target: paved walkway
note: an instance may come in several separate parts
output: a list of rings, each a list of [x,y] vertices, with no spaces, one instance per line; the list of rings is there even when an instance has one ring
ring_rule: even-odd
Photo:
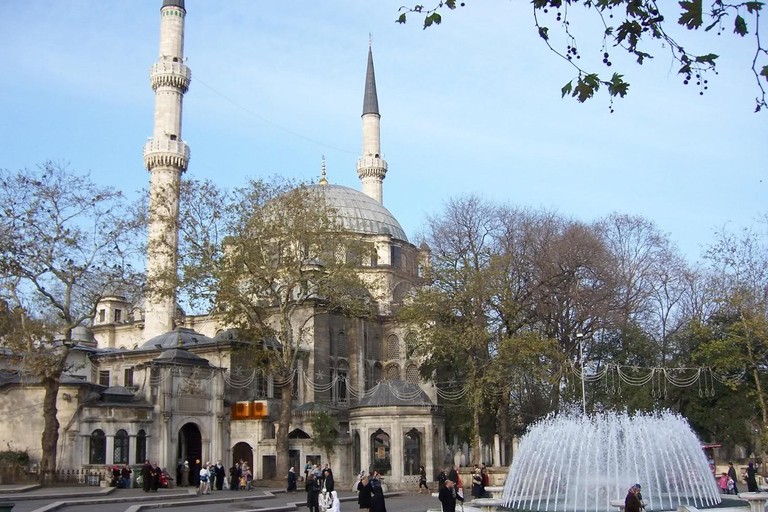
[[[72,497],[50,499],[41,494],[26,500],[16,500],[9,496],[0,500],[17,503],[12,512],[43,512],[47,509],[59,512],[139,512],[158,511],[163,507],[169,512],[241,512],[276,509],[305,511],[306,493],[287,494],[283,492],[271,496],[262,488],[249,492],[213,491],[211,495],[201,496],[187,494],[188,488],[161,490],[157,493],[145,493],[139,489],[117,490],[109,495],[78,497],[74,497],[85,488],[52,488],[48,487],[48,491],[55,490]],[[397,496],[391,496],[386,499],[388,510],[395,512],[423,512],[430,508],[439,507],[439,502],[431,496],[408,493]],[[350,512],[359,510],[356,501],[356,493],[342,491],[338,493],[343,500],[341,510]],[[60,502],[72,502],[68,504]]]

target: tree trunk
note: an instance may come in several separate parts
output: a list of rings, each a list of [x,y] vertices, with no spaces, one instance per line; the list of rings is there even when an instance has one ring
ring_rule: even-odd
[[[498,427],[498,431],[500,439],[500,456],[506,464],[508,462],[505,458],[507,444],[511,438],[509,431],[509,391],[507,388],[503,388],[503,392],[499,404],[499,411],[498,416],[499,420]],[[502,465],[502,460],[494,461],[495,465],[500,466]]]
[[[480,417],[480,413],[482,398],[482,390],[480,386],[476,384],[475,389],[473,402],[473,427],[472,450],[472,464],[481,464],[481,454]]]
[[[45,377],[41,380],[45,391],[43,406],[44,428],[41,441],[42,449],[42,456],[40,468],[40,479],[41,483],[45,482],[48,475],[52,480],[56,466],[57,445],[59,436],[59,423],[57,417],[57,399],[60,383],[59,378]]]
[[[289,440],[288,436],[292,414],[292,403],[293,379],[289,379],[287,383],[281,387],[280,413],[279,420],[278,429],[276,437],[276,470],[278,479],[284,478],[288,473],[289,467]]]

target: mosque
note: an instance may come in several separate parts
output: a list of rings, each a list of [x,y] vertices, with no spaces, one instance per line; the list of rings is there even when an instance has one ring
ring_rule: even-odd
[[[64,469],[102,469],[106,464],[141,464],[146,458],[173,472],[183,460],[222,461],[229,468],[233,460],[246,459],[258,479],[284,478],[276,473],[276,432],[280,410],[280,383],[268,375],[246,369],[232,351],[237,335],[213,315],[185,315],[177,308],[175,297],[148,294],[143,308],[116,293],[102,299],[90,327],[76,329],[78,343],[70,353],[75,370],[63,376],[58,398],[59,442],[57,466]],[[375,256],[359,272],[375,275],[382,285],[379,313],[375,319],[352,318],[321,312],[314,317],[312,342],[306,348],[295,375],[289,451],[290,465],[301,469],[307,460],[333,465],[337,480],[351,481],[361,469],[378,469],[390,484],[414,484],[422,464],[432,480],[446,460],[444,416],[434,386],[419,379],[418,362],[408,357],[414,332],[394,319],[394,312],[411,287],[418,285],[422,268],[429,260],[428,248],[413,245],[395,217],[383,206],[383,183],[388,167],[381,154],[379,109],[372,52],[369,47],[362,113],[363,148],[357,166],[362,191],[328,183],[324,175],[315,187],[336,210],[346,229],[375,247]],[[159,202],[178,214],[177,187],[188,165],[191,151],[182,137],[182,102],[192,79],[183,51],[186,12],[184,0],[163,0],[160,12],[160,59],[150,67],[150,84],[155,93],[154,132],[144,147],[144,163],[150,174],[150,207]],[[34,461],[40,458],[42,388],[23,376],[0,378],[0,439],[18,449],[27,449]],[[168,269],[176,271],[177,229],[166,220],[150,217],[147,271],[148,280]],[[329,411],[338,419],[339,429],[332,460],[312,445],[311,418],[320,411]],[[151,249],[154,240],[175,249],[163,253]]]

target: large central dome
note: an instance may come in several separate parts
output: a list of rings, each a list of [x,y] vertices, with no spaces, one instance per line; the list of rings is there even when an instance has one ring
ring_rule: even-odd
[[[393,238],[407,242],[407,237],[402,227],[392,214],[381,204],[372,198],[361,192],[344,186],[327,184],[310,186],[323,193],[327,204],[335,209],[344,227],[356,233],[369,234],[391,234]]]

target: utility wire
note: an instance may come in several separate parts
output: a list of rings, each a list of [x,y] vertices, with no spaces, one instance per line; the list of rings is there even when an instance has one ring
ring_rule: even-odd
[[[356,155],[357,153],[349,150],[330,145],[300,134],[278,124],[256,113],[222,93],[200,79],[198,75],[194,75],[194,79],[196,83],[199,83],[228,102],[252,116],[269,125],[296,137],[317,145],[330,149],[344,153]]]

